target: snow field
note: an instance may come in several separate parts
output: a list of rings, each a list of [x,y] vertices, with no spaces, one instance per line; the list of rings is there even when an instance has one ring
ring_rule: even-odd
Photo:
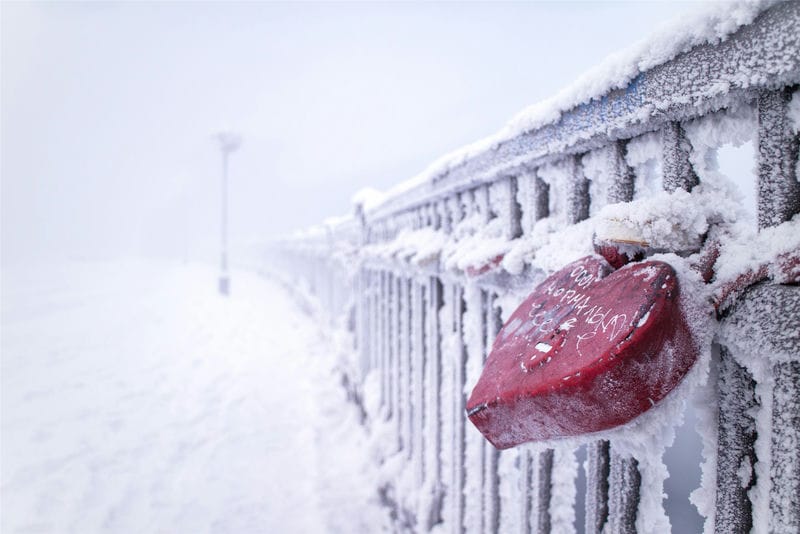
[[[3,272],[2,349],[2,532],[165,532],[174,533],[229,532],[372,532],[379,529],[383,514],[376,506],[369,461],[363,457],[364,434],[334,372],[335,340],[328,339],[282,288],[251,273],[233,272],[231,298],[216,295],[216,271],[205,266],[128,261],[101,264],[75,263],[60,266]]]

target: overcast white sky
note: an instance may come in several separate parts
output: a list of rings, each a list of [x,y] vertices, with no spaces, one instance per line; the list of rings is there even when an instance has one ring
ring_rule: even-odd
[[[35,257],[100,257],[119,254],[189,255],[214,260],[218,235],[220,156],[210,134],[226,126],[242,132],[245,144],[231,159],[231,231],[235,238],[273,236],[349,211],[351,194],[364,186],[386,188],[417,173],[442,154],[495,132],[519,110],[558,91],[607,55],[645,37],[662,22],[698,7],[688,3],[258,3],[2,3],[2,245],[4,262]]]

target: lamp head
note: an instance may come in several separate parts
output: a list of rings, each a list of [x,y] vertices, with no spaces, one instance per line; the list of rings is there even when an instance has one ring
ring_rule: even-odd
[[[219,142],[221,150],[226,153],[232,152],[239,148],[241,144],[241,137],[239,134],[229,131],[223,131],[214,135],[214,138]]]

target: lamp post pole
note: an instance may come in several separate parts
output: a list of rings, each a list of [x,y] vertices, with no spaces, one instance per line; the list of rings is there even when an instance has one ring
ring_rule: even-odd
[[[229,154],[236,150],[241,144],[241,138],[237,134],[230,132],[220,132],[215,136],[220,145],[222,156],[221,210],[221,268],[218,285],[219,293],[224,296],[229,295],[230,287],[230,279],[228,271],[227,231],[228,217],[228,160]]]

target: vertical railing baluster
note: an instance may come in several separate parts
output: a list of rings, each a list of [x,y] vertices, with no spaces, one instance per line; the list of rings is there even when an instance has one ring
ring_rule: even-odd
[[[475,189],[474,195],[475,201],[475,205],[477,212],[481,215],[482,223],[487,223],[491,218],[489,194],[489,185],[487,184]]]
[[[633,200],[635,191],[635,172],[627,163],[625,156],[627,148],[627,140],[618,140],[613,144],[611,152],[611,158],[609,169],[611,174],[609,187],[607,193],[607,202],[610,204],[622,202],[628,202]]]
[[[590,534],[600,534],[606,526],[609,515],[609,487],[610,465],[610,446],[608,441],[600,440],[587,445],[586,476],[586,497],[585,533]]]
[[[394,363],[396,358],[394,339],[394,302],[395,298],[394,289],[394,274],[390,271],[386,271],[386,285],[385,304],[386,308],[385,315],[385,336],[386,352],[387,356],[386,361],[386,377],[387,389],[386,402],[388,419],[392,421],[396,418],[395,394],[394,393],[396,386],[395,375],[394,371],[395,367]]]
[[[485,524],[485,531],[491,533],[498,533],[500,526],[500,508],[501,504],[499,493],[500,481],[498,469],[499,465],[499,451],[483,439],[484,448],[485,470],[484,478],[485,482],[484,494]],[[486,329],[484,358],[486,358],[497,334],[502,326],[502,322],[499,315],[499,310],[496,306],[496,294],[486,291],[485,323]]]
[[[519,485],[520,503],[520,534],[527,534],[533,531],[531,493],[531,489],[533,482],[531,455],[528,447],[521,447],[519,451],[519,469],[520,475],[518,481]]]
[[[393,394],[393,400],[394,426],[397,438],[398,449],[402,450],[404,446],[402,431],[402,425],[404,414],[402,388],[402,367],[401,363],[403,356],[403,348],[401,310],[402,296],[401,292],[402,282],[402,276],[395,275],[393,278],[393,299],[392,303],[393,313],[393,352],[394,356],[393,361],[393,375],[394,379]]]
[[[553,450],[542,452],[533,452],[525,446],[520,452],[521,485],[520,490],[522,521],[521,520],[522,532],[548,533],[550,528],[549,506],[550,502],[550,490]],[[532,195],[527,205],[523,205],[522,209],[527,211],[531,214],[528,218],[531,223],[530,231],[536,222],[550,216],[549,186],[534,169],[531,178]]]
[[[375,353],[374,346],[376,338],[374,330],[374,305],[375,301],[374,297],[373,276],[373,272],[371,268],[367,268],[365,276],[365,283],[366,307],[367,312],[366,315],[367,343],[366,347],[367,351],[367,362],[368,360],[367,372],[371,371],[374,367],[374,361]]]
[[[550,534],[552,521],[550,507],[552,496],[552,478],[554,458],[554,451],[551,449],[546,449],[534,455],[532,459],[534,460],[533,469],[535,481],[534,485],[535,491],[533,495],[533,510],[535,518],[533,525],[537,534]]]
[[[800,147],[800,136],[793,131],[788,111],[792,95],[797,92],[797,87],[760,93],[758,100],[758,176],[757,193],[759,230],[775,226],[787,221],[800,211],[800,185],[797,180],[797,164]],[[770,531],[775,532],[797,531],[800,527],[800,461],[800,373],[800,362],[795,360],[774,363],[772,367],[773,389],[770,477],[772,482],[770,493]],[[797,314],[796,300],[790,309],[785,309],[788,301],[779,302],[776,295],[774,313]],[[795,338],[793,350],[795,356],[800,351]]]
[[[641,477],[638,468],[638,463],[636,459],[630,456],[618,453],[611,447],[609,514],[610,532],[616,534],[636,534],[636,520],[640,498]]]
[[[414,299],[413,318],[415,325],[414,338],[413,342],[414,352],[412,369],[413,377],[413,397],[414,401],[413,416],[413,460],[414,480],[417,487],[421,487],[424,477],[425,462],[424,451],[424,432],[425,404],[424,385],[425,351],[426,309],[425,303],[426,297],[426,286],[415,279],[414,284]]]
[[[411,299],[411,288],[412,282],[410,278],[403,277],[401,287],[401,337],[403,341],[402,362],[403,422],[402,438],[406,457],[410,462],[413,449],[412,435],[413,401],[411,397],[411,377],[412,339],[411,324],[412,318]]]
[[[443,305],[443,290],[439,278],[432,275],[429,279],[428,292],[428,315],[427,384],[427,423],[426,434],[428,441],[426,448],[427,453],[426,476],[432,478],[431,488],[433,492],[430,517],[426,519],[429,528],[441,521],[442,517],[441,509],[442,489],[442,418],[440,397],[442,382],[441,326],[439,322],[441,309]]]
[[[378,356],[379,360],[379,369],[381,385],[380,392],[380,403],[384,416],[388,413],[388,383],[389,373],[387,347],[387,312],[388,308],[387,289],[387,272],[383,269],[378,270],[378,322],[379,352]]]
[[[538,221],[549,216],[550,214],[550,195],[549,191],[550,187],[537,173],[534,173],[533,182],[533,199],[534,203],[532,207],[534,215],[533,220]]]
[[[758,182],[757,187],[758,221],[760,229],[775,226],[789,220],[800,211],[800,185],[797,180],[796,171],[799,144],[797,135],[792,130],[791,120],[788,115],[788,108],[793,94],[792,87],[776,91],[765,91],[758,97],[758,116],[759,120],[758,141]]]
[[[665,123],[662,129],[663,171],[663,189],[669,192],[673,192],[678,189],[683,189],[690,192],[694,186],[698,184],[699,180],[690,162],[691,145],[687,139],[682,125],[676,121]]]
[[[569,171],[569,180],[566,199],[567,205],[567,224],[575,224],[588,218],[590,206],[589,185],[589,181],[584,175],[582,166],[578,157],[570,156],[566,161]]]
[[[519,178],[515,176],[507,178],[508,195],[509,199],[507,220],[508,218],[507,239],[514,239],[518,238],[523,234],[522,223],[522,209],[518,200],[519,184]]]
[[[587,445],[585,516],[585,529],[588,534],[602,532],[609,519],[609,487],[610,465],[610,445],[608,441],[602,440]],[[635,174],[633,170],[627,163],[625,158],[626,142],[621,140],[614,143],[612,148],[609,169],[611,176],[606,200],[609,204],[632,201],[634,195]]]
[[[749,372],[736,362],[725,347],[720,347],[719,373],[717,382],[718,398],[717,487],[716,498],[715,531],[719,533],[743,534],[749,532],[753,527],[751,502],[748,496],[748,491],[755,483],[754,473],[748,483],[743,482],[740,472],[742,465],[755,466],[756,458],[755,450],[756,430],[753,414],[757,407],[755,396],[755,382]]]
[[[471,474],[475,479],[479,502],[474,504],[480,507],[478,514],[479,519],[478,528],[480,532],[485,532],[487,525],[486,508],[487,484],[486,468],[487,442],[473,427],[470,435],[473,445],[477,449],[478,465],[471,465]],[[480,358],[482,364],[485,357],[485,346],[487,322],[487,294],[485,290],[478,289],[480,295],[478,309],[468,310],[472,316],[471,320],[477,321],[479,339],[470,347],[477,352],[468,354],[469,359]]]
[[[452,484],[455,526],[454,531],[458,534],[466,533],[465,524],[466,499],[465,490],[466,460],[466,437],[465,428],[466,418],[464,414],[466,400],[464,389],[466,378],[466,358],[467,354],[464,335],[464,318],[466,310],[463,288],[455,283],[452,287],[453,293],[455,330],[457,338],[457,353],[455,354],[453,400],[453,415],[455,423],[454,441],[453,484]]]
[[[771,419],[772,427],[770,477],[772,481],[770,496],[770,532],[800,532],[800,455],[800,361],[794,361],[776,363],[773,367],[773,376],[774,382]]]

